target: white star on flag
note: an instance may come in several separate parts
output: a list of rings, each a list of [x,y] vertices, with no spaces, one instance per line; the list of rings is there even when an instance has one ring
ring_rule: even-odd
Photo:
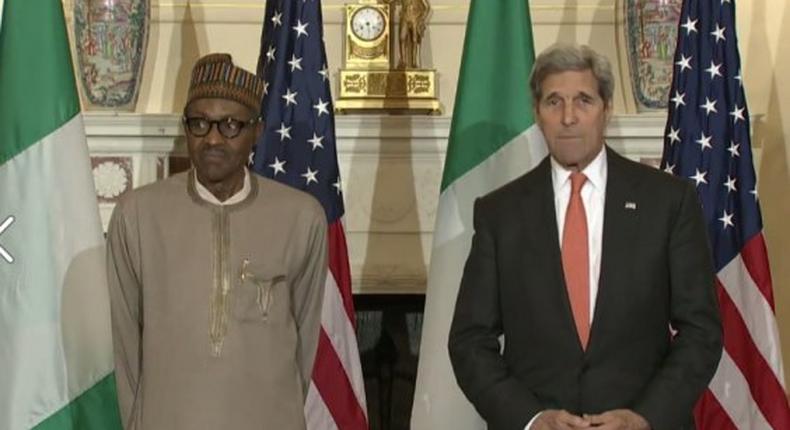
[[[705,148],[712,148],[711,142],[712,136],[705,136],[704,132],[701,133],[701,138],[697,140],[696,139],[696,143],[700,144],[701,148],[701,149],[704,153]]]
[[[708,183],[705,177],[707,173],[708,172],[700,172],[699,168],[694,170],[696,171],[695,175],[690,177],[690,179],[692,179],[696,182],[696,186],[698,186],[702,183],[708,184],[706,183]]]
[[[302,23],[301,20],[297,20],[297,25],[291,28],[297,32],[297,36],[296,37],[297,39],[302,35],[309,37],[308,33],[306,29],[309,24],[310,23]]]
[[[722,64],[715,65],[714,61],[711,61],[711,65],[710,68],[704,70],[707,72],[711,74],[710,75],[711,79],[713,79],[717,76],[721,77],[722,75],[720,71]]]
[[[281,173],[286,174],[286,169],[285,171],[284,166],[287,162],[283,160],[279,160],[279,158],[275,156],[274,163],[267,166],[275,170],[273,176],[275,176],[279,173]]]
[[[317,136],[314,132],[313,135],[312,139],[309,139],[308,142],[312,144],[312,150],[314,151],[319,147],[323,149],[322,139],[323,141],[324,137],[322,136]]]
[[[727,180],[724,184],[724,186],[728,189],[728,193],[731,192],[736,191],[736,186],[735,184],[737,179],[732,177],[731,178],[728,174],[727,179]]]
[[[312,182],[318,183],[316,176],[318,174],[318,170],[312,171],[308,165],[306,172],[301,175],[302,177],[306,178],[306,185],[308,185]]]
[[[740,154],[738,150],[740,144],[736,144],[735,142],[731,142],[730,146],[726,149],[731,153],[732,158],[738,157]]]
[[[270,48],[268,49],[266,54],[267,62],[268,63],[275,60],[275,55],[276,49],[274,46],[270,46]]]
[[[302,58],[298,58],[294,53],[291,60],[287,62],[291,67],[291,72],[293,72],[298,69],[299,70],[303,70],[301,64]]]
[[[716,42],[718,42],[721,40],[726,40],[725,36],[724,35],[725,27],[720,27],[718,23],[716,23],[716,30],[710,33],[712,35],[716,38]]]
[[[716,107],[715,109],[716,101],[717,100],[710,100],[707,96],[705,104],[699,106],[702,108],[706,110],[706,115],[710,115],[711,112],[718,113]]]
[[[681,140],[679,136],[679,129],[675,129],[674,127],[670,127],[671,129],[670,133],[666,137],[670,139],[670,144],[674,144],[676,142],[680,142]]]
[[[319,97],[317,105],[313,105],[313,108],[317,110],[317,116],[319,117],[323,114],[329,114],[329,112],[327,108],[329,103],[327,102],[323,102],[321,98]]]
[[[728,113],[733,117],[733,124],[737,124],[738,120],[744,121],[745,120],[744,113],[745,108],[743,107],[739,108],[735,105],[732,112]]]
[[[338,177],[336,181],[331,185],[335,188],[338,195],[341,193],[341,181],[339,177]]]
[[[264,95],[268,95],[269,82],[268,84],[268,82],[264,80],[263,83],[264,88],[263,89],[263,93]]]
[[[674,63],[682,68],[680,69],[681,74],[685,69],[687,69],[691,70],[692,68],[690,64],[690,60],[693,58],[691,56],[687,57],[686,57],[682,54],[681,53],[681,58],[678,62]]]
[[[290,88],[288,88],[285,95],[281,96],[286,102],[286,107],[292,104],[297,106],[296,96],[299,92],[291,92]]]
[[[284,123],[281,123],[281,125],[280,129],[276,130],[276,133],[280,134],[280,141],[282,141],[286,139],[290,140],[291,138],[290,131],[292,127],[286,127]]]
[[[322,80],[325,81],[328,79],[328,69],[326,65],[324,65],[322,69],[317,72],[322,76]]]
[[[682,27],[687,30],[687,35],[690,35],[691,32],[697,32],[696,23],[697,25],[698,20],[694,20],[692,21],[690,17],[687,17],[687,19],[686,23],[681,26]]]
[[[667,165],[663,171],[671,175],[674,175],[674,171],[675,165],[673,164],[667,164]]]
[[[725,229],[728,227],[734,227],[734,224],[732,220],[733,216],[733,214],[732,213],[728,214],[726,210],[725,210],[722,217],[717,220],[721,221],[723,224],[723,228]]]
[[[685,98],[685,93],[680,93],[680,92],[676,90],[675,96],[670,100],[675,103],[675,107],[677,108],[681,105],[686,105],[684,98]]]
[[[280,12],[276,12],[271,19],[271,21],[275,27],[275,28],[282,25],[282,13]]]

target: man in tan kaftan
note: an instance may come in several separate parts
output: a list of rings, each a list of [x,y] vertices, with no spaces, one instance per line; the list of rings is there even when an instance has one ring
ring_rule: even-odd
[[[307,194],[251,173],[245,168],[249,153],[261,129],[259,106],[264,83],[257,77],[233,65],[230,55],[214,54],[201,58],[194,67],[183,123],[193,169],[127,194],[114,210],[108,235],[108,276],[110,284],[117,388],[125,430],[273,429],[296,430],[305,429],[303,407],[318,341],[321,301],[327,268],[326,219],[321,205]]]

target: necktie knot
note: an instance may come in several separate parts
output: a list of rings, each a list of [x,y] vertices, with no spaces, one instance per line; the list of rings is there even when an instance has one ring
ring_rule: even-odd
[[[579,172],[573,172],[570,176],[572,190],[571,188],[571,194],[574,195],[579,194],[583,185],[586,182],[587,178],[583,173]]]

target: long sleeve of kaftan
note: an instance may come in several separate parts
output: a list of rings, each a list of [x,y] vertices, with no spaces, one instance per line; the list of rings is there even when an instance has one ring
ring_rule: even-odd
[[[319,213],[311,220],[305,260],[303,264],[303,268],[295,279],[292,291],[293,297],[293,312],[298,331],[298,346],[297,355],[303,387],[303,392],[306,397],[310,381],[319,340],[321,321],[321,311],[328,266],[327,227],[323,210],[316,204]]]

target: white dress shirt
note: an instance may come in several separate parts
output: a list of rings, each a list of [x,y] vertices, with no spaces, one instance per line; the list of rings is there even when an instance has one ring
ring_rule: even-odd
[[[606,151],[602,148],[600,152],[582,172],[587,178],[581,189],[581,194],[587,222],[588,236],[589,268],[589,314],[591,325],[593,319],[598,287],[602,249],[603,222],[605,202],[605,194],[607,179],[607,164]],[[571,185],[570,176],[572,171],[564,168],[553,158],[551,158],[552,180],[554,195],[555,212],[560,244],[561,246],[567,208],[571,192]],[[538,412],[530,421],[524,429],[529,430],[534,422],[542,412]]]
[[[224,201],[220,201],[204,186],[198,181],[196,171],[195,172],[195,185],[198,195],[207,202],[216,205],[223,206],[238,203],[244,200],[249,194],[251,190],[250,177],[249,170],[245,167],[244,169],[245,173],[243,187],[236,193]]]

